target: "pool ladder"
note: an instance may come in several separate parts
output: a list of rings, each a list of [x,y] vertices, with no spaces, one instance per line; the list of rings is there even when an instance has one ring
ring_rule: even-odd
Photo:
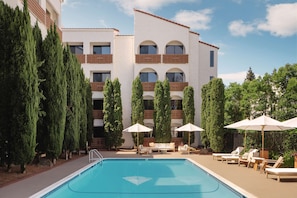
[[[101,153],[96,149],[93,149],[89,151],[89,163],[95,161],[99,160],[102,161],[103,157]]]

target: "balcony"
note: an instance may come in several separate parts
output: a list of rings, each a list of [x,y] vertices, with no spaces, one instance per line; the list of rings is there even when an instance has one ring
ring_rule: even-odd
[[[155,110],[144,110],[144,119],[153,119],[154,111]]]
[[[184,64],[188,63],[188,55],[186,54],[164,54],[163,57],[163,63],[170,64]]]
[[[142,82],[143,90],[144,91],[154,91],[155,83],[156,82]]]
[[[85,59],[86,56],[83,54],[75,54],[76,58],[77,58],[78,62],[82,64],[86,62]]]
[[[183,119],[183,110],[171,110],[171,119]]]
[[[113,58],[111,54],[88,54],[87,57],[87,63],[103,64],[108,64],[112,63],[112,58]]]
[[[136,56],[135,54],[135,59],[136,63],[152,64],[161,63],[161,55],[159,54],[137,54]]]
[[[103,110],[93,110],[93,119],[103,119]]]
[[[92,82],[90,83],[91,85],[91,90],[94,91],[103,91],[104,86],[104,82]]]
[[[188,86],[188,82],[170,82],[170,91],[183,91],[186,86]]]

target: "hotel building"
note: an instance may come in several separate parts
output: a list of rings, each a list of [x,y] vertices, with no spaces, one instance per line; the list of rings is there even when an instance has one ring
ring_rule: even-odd
[[[134,35],[121,35],[118,29],[110,28],[68,28],[62,29],[63,34],[62,37],[64,43],[70,45],[72,52],[75,53],[82,66],[85,76],[90,79],[92,90],[94,125],[94,136],[92,146],[97,148],[104,147],[103,128],[103,89],[105,78],[113,79],[118,78],[121,84],[121,90],[123,110],[123,120],[124,128],[129,127],[131,123],[131,106],[132,84],[133,80],[140,75],[144,91],[143,95],[145,105],[144,124],[151,128],[154,126],[153,113],[154,85],[157,80],[163,81],[168,77],[170,84],[170,90],[172,110],[171,117],[171,125],[173,140],[177,146],[182,141],[175,129],[183,124],[182,111],[183,89],[187,86],[192,86],[194,89],[195,111],[195,124],[199,126],[200,122],[201,102],[201,90],[202,86],[210,81],[213,77],[217,77],[217,67],[218,47],[201,41],[198,33],[191,31],[189,27],[143,11],[134,9]],[[130,133],[122,133],[125,140],[123,147],[133,147],[133,142]],[[199,134],[197,132],[194,146],[198,146],[200,138]],[[143,144],[153,140],[148,137]]]

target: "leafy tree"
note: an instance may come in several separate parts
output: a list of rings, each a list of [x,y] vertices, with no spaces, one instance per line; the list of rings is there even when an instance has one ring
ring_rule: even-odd
[[[139,76],[135,78],[132,85],[132,90],[131,109],[132,113],[131,116],[132,120],[132,124],[137,124],[135,123],[144,124],[143,119],[144,121],[144,108],[143,93],[143,89],[141,81]],[[139,138],[139,143],[142,144],[143,144],[143,137],[144,137],[143,133],[140,133],[138,134]],[[135,146],[137,142],[137,134],[135,133],[133,133],[133,139]]]
[[[188,86],[184,88],[183,93],[184,96],[182,105],[183,107],[183,124],[191,123],[194,124],[195,113],[194,98],[194,91],[193,87],[189,86]],[[185,142],[189,142],[189,135],[190,137],[190,144],[194,142],[195,136],[192,132],[192,134],[188,132],[184,132],[184,136],[183,141]]]
[[[40,74],[41,78],[46,80],[40,85],[47,100],[42,101],[42,107],[46,114],[42,119],[40,123],[38,131],[40,139],[39,140],[40,149],[46,152],[47,156],[52,159],[54,163],[58,156],[61,154],[64,136],[65,124],[66,119],[67,99],[66,71],[64,67],[63,60],[63,49],[58,35],[56,31],[56,26],[52,26],[48,31],[46,38],[43,42],[42,53],[44,61],[43,67],[40,68]]]

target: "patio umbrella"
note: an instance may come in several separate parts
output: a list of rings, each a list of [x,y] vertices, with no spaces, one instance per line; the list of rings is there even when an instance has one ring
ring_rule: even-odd
[[[139,135],[138,133],[143,132],[150,132],[153,130],[150,128],[145,126],[138,123],[135,124],[123,130],[123,132],[131,132],[129,133],[133,132],[137,133],[137,148],[138,148],[139,144]]]
[[[297,117],[290,119],[282,122],[285,126],[289,126],[292,127],[297,128]]]
[[[250,130],[261,131],[262,141],[262,153],[264,153],[264,131],[280,131],[292,129],[292,127],[286,126],[281,122],[271,118],[265,115],[263,115],[259,117],[249,121],[249,122],[242,124],[242,126],[240,126],[240,129],[246,130]]]
[[[223,128],[234,129],[238,129],[245,130],[245,129],[245,127],[241,127],[248,124],[249,124],[250,120],[249,119],[245,119],[240,121],[239,121],[229,125],[228,125]],[[244,147],[246,148],[246,137],[247,135],[246,130],[245,132],[244,143],[245,143]]]
[[[182,126],[176,129],[176,131],[183,131],[190,132],[199,131],[203,131],[205,130],[197,126],[190,123],[187,124]],[[189,136],[188,139],[188,144],[190,147],[190,133],[187,135]]]

